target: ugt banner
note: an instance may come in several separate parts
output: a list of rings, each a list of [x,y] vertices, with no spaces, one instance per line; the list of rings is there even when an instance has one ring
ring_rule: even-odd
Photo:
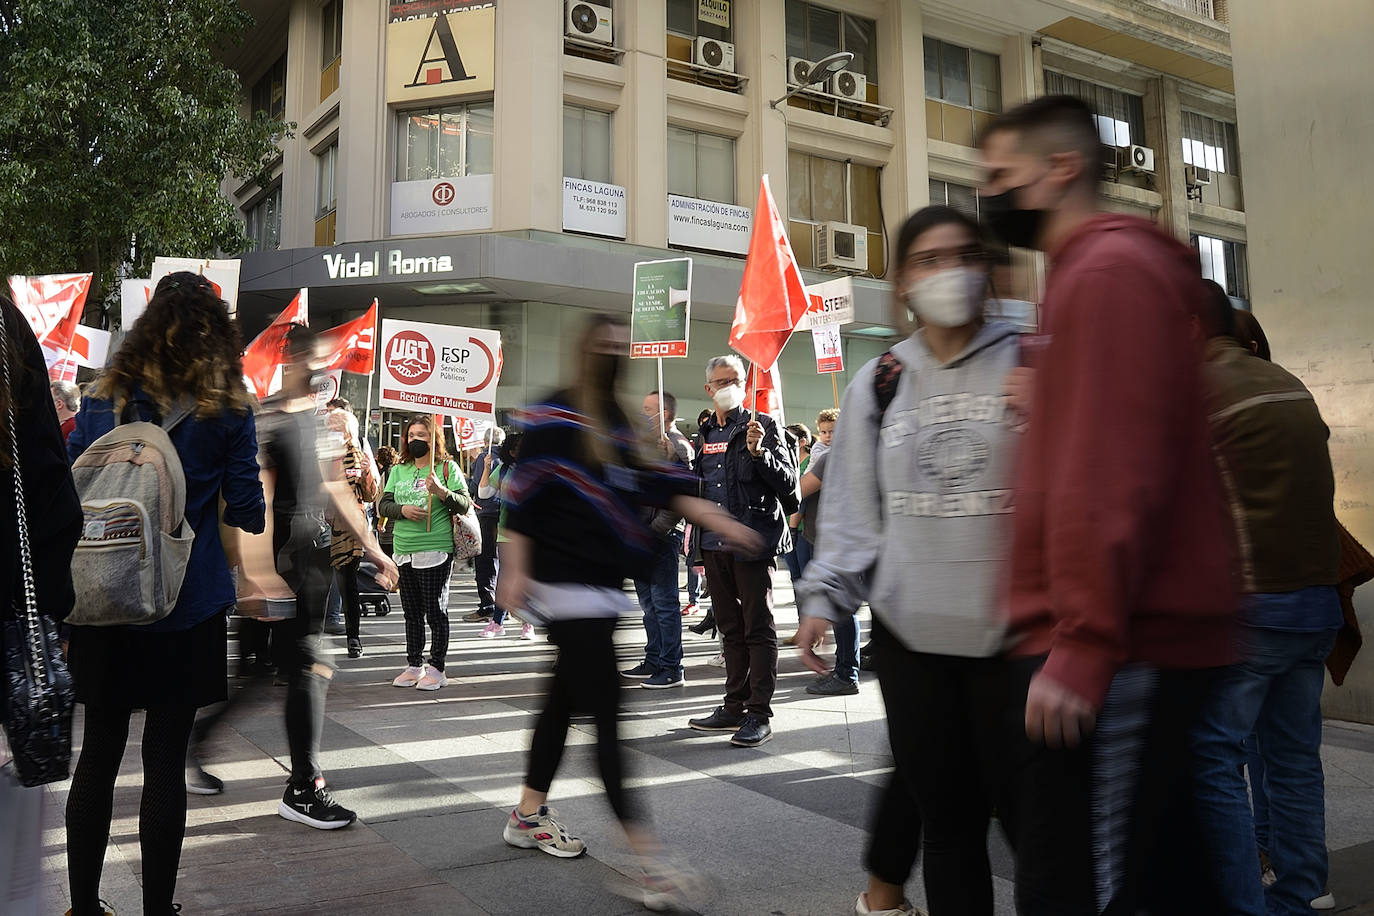
[[[635,263],[631,323],[631,358],[654,357],[687,357],[690,311],[691,258]]]
[[[492,414],[502,365],[500,332],[490,330],[389,319],[382,319],[380,402],[383,407],[488,420]]]

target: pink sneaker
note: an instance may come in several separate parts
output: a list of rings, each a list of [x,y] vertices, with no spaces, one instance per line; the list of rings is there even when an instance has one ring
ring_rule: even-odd
[[[523,623],[520,638],[527,641],[532,641],[536,639],[535,630],[534,626],[529,623]]]
[[[433,691],[448,685],[448,680],[444,672],[434,668],[426,664],[424,668],[424,675],[419,680],[416,685],[416,689],[423,691]]]
[[[479,635],[483,638],[493,638],[505,635],[505,627],[492,621],[483,629]]]

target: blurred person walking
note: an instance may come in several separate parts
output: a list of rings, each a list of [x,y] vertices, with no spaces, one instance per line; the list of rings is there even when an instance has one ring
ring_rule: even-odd
[[[497,471],[500,465],[499,452],[506,437],[504,429],[494,426],[484,435],[484,448],[473,458],[467,492],[476,496],[478,518],[482,540],[482,551],[474,560],[478,608],[462,618],[466,622],[487,623],[492,631],[490,635],[496,635],[495,629],[503,626],[505,613],[498,610],[495,600],[496,581],[499,575],[499,560],[496,531],[500,515],[500,498],[494,490],[488,496],[481,485],[483,478]]]
[[[357,509],[366,527],[368,521],[367,508],[380,497],[380,482],[377,470],[360,445],[359,425],[355,415],[349,409],[335,408],[326,413],[325,421],[327,429],[339,439],[342,454],[338,470],[356,498]],[[360,631],[362,609],[360,601],[357,576],[364,554],[364,546],[341,525],[335,524],[331,533],[330,557],[334,572],[334,586],[338,591],[342,602],[348,658],[359,658],[362,654]]]

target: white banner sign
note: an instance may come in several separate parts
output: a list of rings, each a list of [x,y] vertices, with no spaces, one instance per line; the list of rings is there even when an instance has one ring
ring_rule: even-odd
[[[668,195],[668,241],[670,245],[739,254],[748,254],[752,225],[752,212],[749,208],[716,202]]]
[[[382,406],[422,413],[432,413],[476,419],[491,419],[501,368],[501,340],[498,331],[389,319],[382,319],[380,401]]]
[[[404,235],[487,229],[493,227],[493,175],[487,174],[416,181],[396,182],[391,185],[391,234]]]
[[[152,281],[144,279],[123,279],[121,283],[121,315],[120,319],[121,327],[125,332],[129,331],[145,311],[153,289]]]
[[[842,341],[838,324],[817,325],[811,329],[818,373],[830,373],[843,371]]]
[[[342,375],[343,370],[327,370],[318,374],[318,382],[315,392],[316,408],[315,412],[318,416],[329,411],[328,402],[340,396]]]
[[[486,434],[493,428],[494,424],[492,418],[452,417],[455,439],[460,449],[465,451],[470,448],[484,447]]]
[[[227,303],[230,316],[236,316],[241,262],[237,259],[201,259],[158,257],[153,261],[149,288],[155,291],[158,281],[164,276],[175,271],[185,271],[205,276],[216,288],[220,297]],[[125,324],[124,328],[130,328],[131,324]]]
[[[562,223],[565,230],[623,239],[627,236],[626,189],[620,186],[565,177],[563,181],[563,211]]]
[[[805,330],[828,324],[839,325],[851,323],[855,320],[853,286],[850,278],[844,277],[807,287],[807,294],[810,301],[810,307],[797,326],[797,330]]]

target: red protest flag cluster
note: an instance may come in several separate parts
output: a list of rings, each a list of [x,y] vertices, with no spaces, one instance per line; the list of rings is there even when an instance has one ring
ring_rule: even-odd
[[[328,368],[369,375],[374,372],[377,324],[378,303],[375,298],[368,311],[359,318],[320,333],[320,344],[327,354]]]
[[[70,348],[82,316],[92,280],[92,273],[33,276],[10,276],[8,280],[15,304],[26,318],[40,343],[49,348],[66,351]]]
[[[782,219],[771,194],[767,175],[762,178],[743,279],[728,344],[752,363],[765,369],[772,369],[788,340],[810,305],[803,281]]]
[[[259,399],[265,398],[271,393],[272,383],[279,367],[286,362],[285,346],[287,334],[292,324],[308,325],[308,290],[303,288],[285,309],[245,348],[242,359],[245,380]]]

